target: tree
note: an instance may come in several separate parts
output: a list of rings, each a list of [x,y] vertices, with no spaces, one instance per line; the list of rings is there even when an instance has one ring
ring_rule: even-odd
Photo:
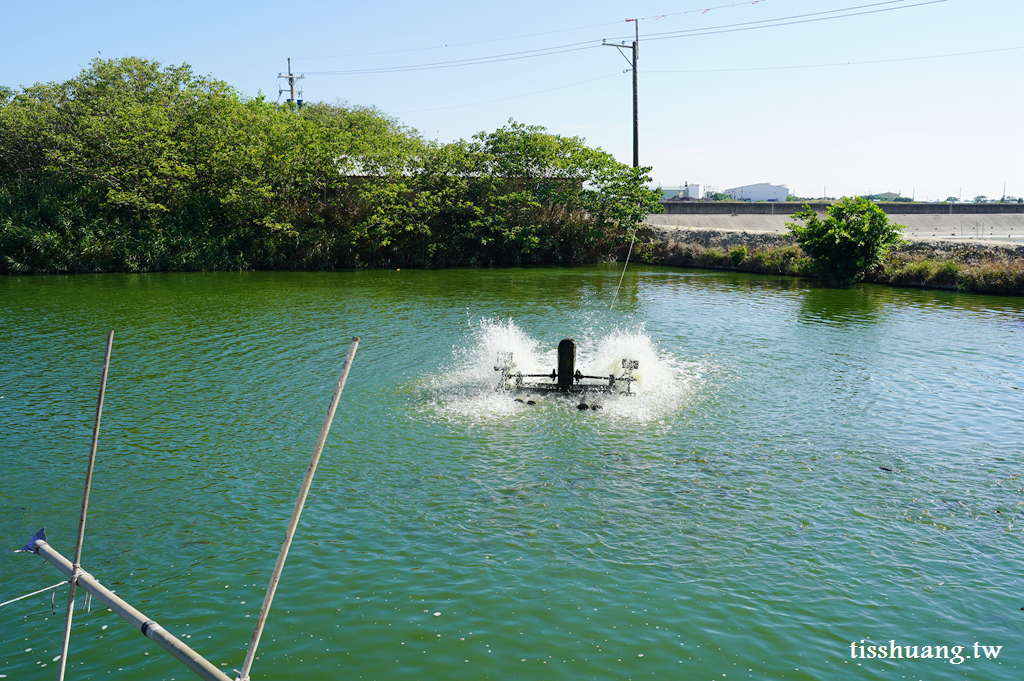
[[[805,204],[804,209],[794,214],[794,218],[805,221],[804,227],[790,222],[787,225],[804,250],[812,259],[813,265],[823,277],[843,283],[859,281],[872,268],[881,263],[886,253],[892,248],[904,242],[902,235],[903,225],[890,224],[884,210],[863,197],[845,197],[827,209],[827,216],[823,221],[810,206]]]
[[[648,213],[659,211],[658,192],[648,189],[650,168],[631,168],[579,138],[550,135],[542,128],[517,124],[448,144],[425,141],[415,132],[372,108],[311,103],[298,110],[242,95],[225,82],[193,74],[190,68],[128,57],[111,60],[96,59],[74,79],[61,83],[36,84],[17,91],[0,87],[0,273],[424,266],[591,262],[610,257]]]
[[[979,204],[986,203],[988,198],[984,195],[977,195],[973,200],[974,203]]]
[[[401,174],[365,183],[360,187],[373,211],[359,227],[374,239],[365,260],[381,258],[394,265],[527,264],[550,262],[584,262],[609,256],[628,239],[629,230],[659,208],[659,192],[648,188],[650,168],[632,168],[616,161],[609,153],[588,147],[581,138],[548,134],[544,128],[513,122],[491,133],[480,132],[468,141],[426,145]]]
[[[956,203],[960,200],[956,197],[954,196],[950,196],[945,199],[945,203]]]

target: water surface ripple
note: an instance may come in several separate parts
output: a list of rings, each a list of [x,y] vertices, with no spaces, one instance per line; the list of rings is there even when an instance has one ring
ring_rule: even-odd
[[[225,670],[240,667],[287,520],[351,335],[363,339],[296,538],[253,674],[265,679],[733,679],[1021,679],[1024,668],[1022,589],[1024,308],[1020,300],[863,286],[835,289],[799,280],[631,266],[612,311],[618,268],[122,275],[0,278],[0,537],[13,550],[44,525],[55,548],[71,556],[106,329],[116,335],[83,563],[92,574]],[[494,351],[508,347],[520,363],[551,370],[560,338],[577,339],[581,366],[603,372],[621,353],[642,358],[640,395],[611,401],[603,412],[581,412],[558,398],[530,408],[492,391]],[[189,673],[103,607],[85,613],[79,600],[69,660],[70,678],[185,679]],[[60,645],[62,616],[43,594],[0,609],[0,679],[51,679]],[[998,659],[850,659],[851,642],[915,646],[1003,646]],[[7,551],[0,555],[0,601],[52,584],[60,575],[37,558]]]

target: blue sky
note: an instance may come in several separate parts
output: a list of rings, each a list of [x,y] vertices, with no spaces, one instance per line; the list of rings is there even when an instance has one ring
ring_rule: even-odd
[[[308,74],[301,83],[307,100],[373,105],[429,138],[447,141],[498,128],[511,119],[560,134],[580,136],[628,163],[632,160],[631,79],[625,59],[600,41],[628,39],[635,27],[624,19],[640,16],[640,158],[658,184],[677,185],[686,181],[723,188],[759,182],[786,184],[801,197],[895,191],[920,199],[1003,195],[1024,196],[1024,68],[1024,2],[1005,0],[896,0],[764,0],[740,3],[723,0],[626,2],[590,1],[494,3],[446,2],[209,2],[52,2],[8,3],[3,11],[5,34],[0,50],[0,84],[12,87],[72,78],[95,57],[141,56],[169,64],[189,63],[196,71],[227,81],[242,92],[276,99],[288,56],[295,72]],[[560,47],[573,51],[459,67],[367,73],[336,73],[421,65]],[[827,12],[806,19],[863,13],[829,20],[779,25],[789,17]],[[656,35],[693,30],[705,33],[678,37]]]

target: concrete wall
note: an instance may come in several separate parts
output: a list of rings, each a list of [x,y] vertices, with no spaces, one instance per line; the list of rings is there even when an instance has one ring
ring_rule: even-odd
[[[767,202],[761,203],[735,202],[662,201],[661,204],[666,214],[677,215],[789,215],[803,209],[805,204],[801,202]],[[946,204],[912,203],[877,203],[889,215],[963,215],[1024,214],[1024,204],[970,204],[966,203]],[[810,203],[811,208],[819,212],[825,212],[831,203]]]

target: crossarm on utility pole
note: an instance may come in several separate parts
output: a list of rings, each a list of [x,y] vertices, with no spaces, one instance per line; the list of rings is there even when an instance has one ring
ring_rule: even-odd
[[[626,60],[631,63],[633,94],[633,168],[639,167],[639,129],[638,106],[638,73],[639,23],[639,19],[627,19],[626,22],[635,22],[635,28],[636,40],[630,45],[624,42],[620,44],[602,42],[603,46],[619,47],[620,51],[626,48],[631,48],[631,57]]]

